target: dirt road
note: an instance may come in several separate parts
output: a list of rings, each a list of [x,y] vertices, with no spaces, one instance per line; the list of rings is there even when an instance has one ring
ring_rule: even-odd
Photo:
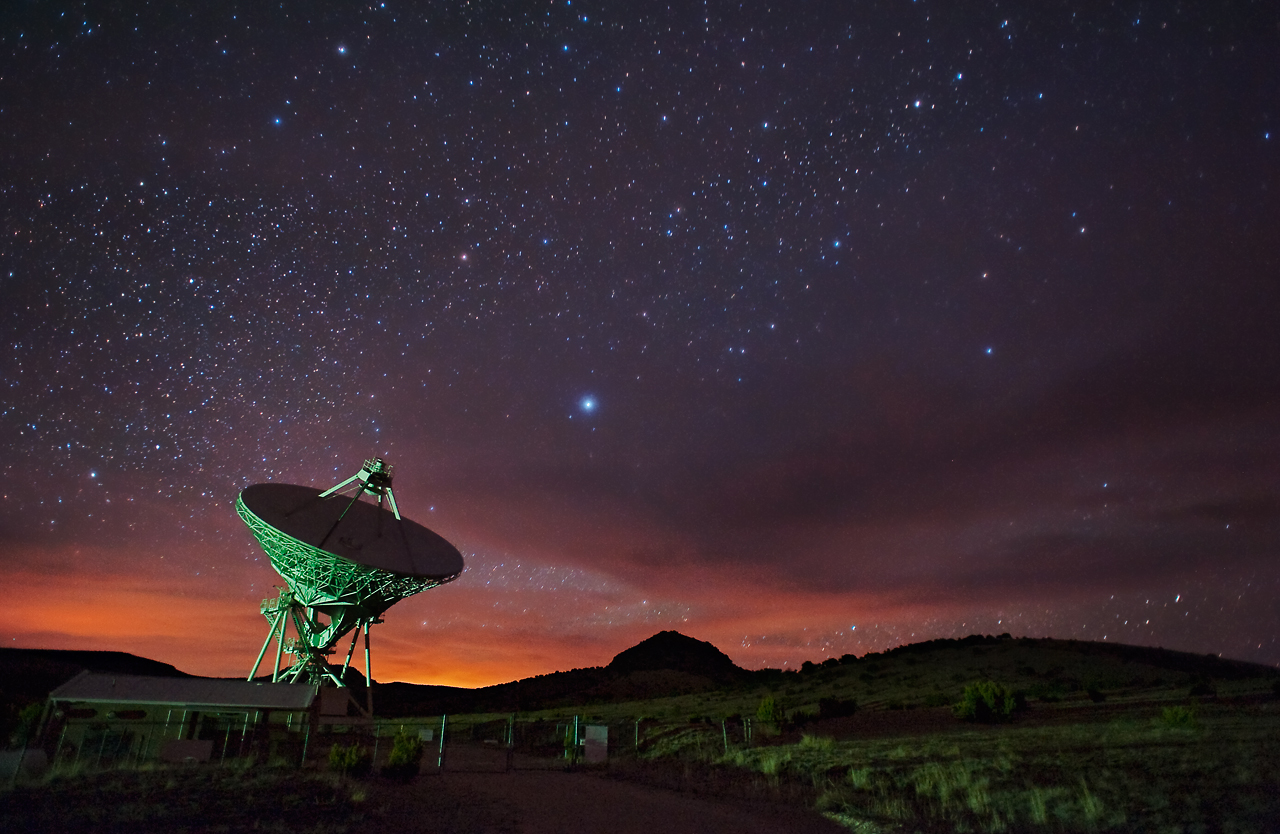
[[[711,834],[722,832],[737,834],[833,834],[846,831],[812,811],[767,803],[747,804],[700,798],[662,789],[580,773],[518,771],[510,773],[456,773],[419,777],[413,788],[418,791],[445,791],[463,803],[471,803],[486,820],[473,819],[489,830],[513,834]]]

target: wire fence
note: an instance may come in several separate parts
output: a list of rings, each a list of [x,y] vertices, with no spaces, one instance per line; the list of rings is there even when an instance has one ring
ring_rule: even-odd
[[[255,764],[312,768],[329,766],[334,747],[357,751],[354,758],[375,771],[386,767],[396,746],[410,739],[421,771],[487,772],[562,769],[603,764],[611,759],[661,754],[665,748],[697,746],[711,756],[754,743],[751,720],[662,720],[647,718],[601,718],[582,713],[532,719],[519,716],[441,716],[398,719],[256,723],[242,713],[221,714],[202,714],[198,722],[119,721],[67,722],[47,728],[40,743],[21,751],[0,752],[0,778],[16,779],[45,772],[89,771],[150,766],[157,764],[247,766]]]

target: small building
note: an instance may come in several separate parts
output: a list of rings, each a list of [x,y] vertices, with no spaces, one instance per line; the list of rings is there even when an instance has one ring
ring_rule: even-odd
[[[312,685],[201,678],[156,677],[84,671],[49,694],[48,717],[44,734],[46,744],[56,739],[55,760],[83,762],[92,766],[158,760],[175,762],[222,760],[252,756],[264,759],[280,756],[291,758],[304,751],[316,716],[317,687]]]

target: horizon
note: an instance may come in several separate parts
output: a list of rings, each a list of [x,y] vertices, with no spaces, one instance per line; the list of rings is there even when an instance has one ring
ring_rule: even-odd
[[[794,668],[780,667],[759,667],[753,668],[737,667],[747,672],[802,672],[805,663],[819,669],[825,660],[837,660],[843,665],[849,657],[859,661],[941,641],[960,643],[975,639],[984,640],[1044,640],[1062,643],[1080,643],[1096,645],[1107,644],[1127,648],[1132,648],[1186,655],[1190,657],[1216,657],[1230,663],[1240,663],[1273,669],[1280,669],[1280,664],[1261,664],[1210,652],[1205,655],[1159,646],[1146,646],[1108,641],[1096,641],[1042,637],[1033,637],[1004,633],[997,635],[975,633],[956,638],[935,638],[891,647],[878,651],[869,651],[861,655],[846,654],[838,657],[804,660]],[[441,686],[472,690],[513,684],[559,674],[608,668],[610,662],[598,665],[558,669],[533,674],[514,679],[468,687],[434,683],[422,683],[396,679],[390,680],[374,678],[375,685],[394,683]],[[175,666],[178,672],[196,677],[206,677],[225,680],[244,680],[242,675],[223,676],[197,675]],[[8,647],[37,651],[78,651],[74,650],[49,649],[41,647]],[[658,632],[636,644],[620,650],[613,657],[634,647],[665,632]],[[87,650],[105,653],[123,653],[116,650]],[[146,660],[155,660],[125,652],[130,656]],[[679,635],[694,640],[698,638],[675,631]],[[353,669],[363,675],[363,671],[353,663]],[[697,641],[706,643],[710,641]]]
[[[973,633],[959,637],[936,637],[865,652],[859,656],[851,653],[818,659],[810,657],[793,666],[780,666],[744,667],[735,663],[737,667],[746,671],[801,672],[806,664],[820,668],[825,660],[836,660],[844,664],[849,657],[859,661],[933,643],[947,641],[958,643],[976,639],[982,640],[1047,641],[1062,643],[1079,643],[1141,649],[1200,657],[1197,653],[1167,647],[1124,643],[1106,640],[1082,640],[1075,638],[1036,637],[1006,633],[998,634]],[[512,684],[557,674],[607,668],[618,655],[664,633],[674,633],[695,641],[708,644],[719,650],[712,641],[704,641],[676,630],[665,629],[617,651],[606,663],[536,672],[513,679],[468,686],[396,679],[374,679],[375,684],[396,683],[446,686],[464,689],[475,689]],[[156,659],[114,649],[53,649],[46,647],[26,647],[10,646],[10,648],[38,651],[84,651],[108,653],[120,653],[146,660]],[[1231,663],[1242,663],[1280,670],[1280,663],[1268,664],[1231,657],[1222,653],[1209,652],[1202,656],[1216,657]],[[179,672],[197,677],[234,680],[244,680],[244,675],[203,675],[190,672],[174,664],[169,664]],[[351,667],[363,676],[363,669],[353,662]]]
[[[1123,642],[1280,665],[1280,282],[1280,82],[1267,10],[1224,3],[1154,10],[1135,1],[1098,9],[945,7],[919,2],[687,9],[652,4],[406,9],[325,3],[129,10],[92,0],[72,12],[28,4],[0,20],[4,125],[0,434],[0,642],[15,647],[125,650],[200,674],[247,675],[268,628],[258,606],[281,582],[233,509],[239,491],[267,480],[329,488],[376,456],[393,463],[400,512],[447,538],[467,560],[460,579],[398,603],[373,630],[373,677],[473,687],[602,662],[656,630],[692,632],[746,668],[777,667],[970,632]]]

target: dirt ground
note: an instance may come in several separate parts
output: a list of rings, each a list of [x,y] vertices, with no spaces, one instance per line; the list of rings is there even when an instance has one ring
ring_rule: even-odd
[[[514,771],[510,773],[449,773],[419,776],[405,793],[448,794],[477,812],[468,822],[480,829],[508,834],[677,834],[714,834],[721,832],[740,834],[835,834],[846,830],[809,810],[767,803],[734,803],[702,798],[589,774],[548,771]],[[413,826],[412,812],[399,820],[406,831],[439,831],[426,819],[421,827]]]

